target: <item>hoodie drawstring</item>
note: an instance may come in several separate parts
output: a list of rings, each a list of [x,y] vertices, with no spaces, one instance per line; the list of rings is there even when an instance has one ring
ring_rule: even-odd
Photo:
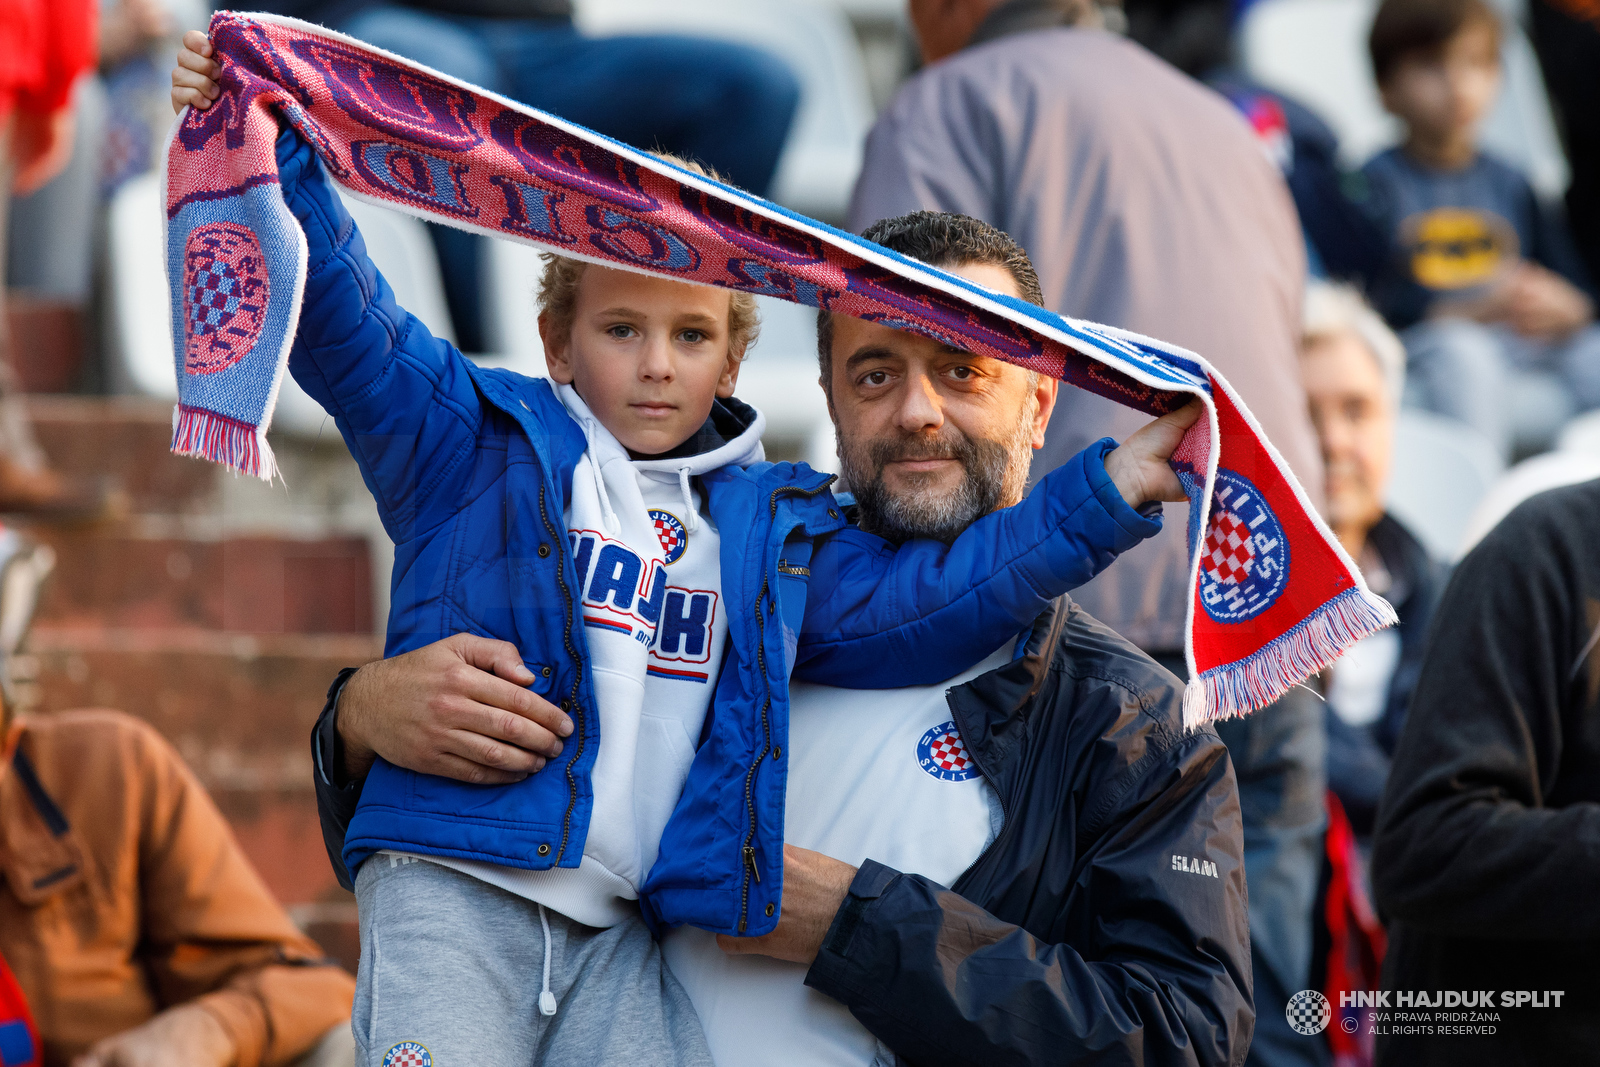
[[[603,519],[608,533],[613,536],[620,536],[621,528],[620,521],[615,513],[607,490],[604,483],[598,451],[595,446],[594,430],[597,424],[593,419],[585,418],[583,423],[586,439],[588,461],[592,470]]]
[[[557,1010],[557,1002],[550,985],[550,978],[552,954],[551,936],[545,906],[537,905],[544,937],[543,984],[539,1000],[539,1009],[544,1016],[553,1016]]]
[[[689,467],[685,466],[678,468],[679,483],[683,498],[686,515],[686,525],[688,532],[695,532],[698,528],[698,517],[691,493]]]

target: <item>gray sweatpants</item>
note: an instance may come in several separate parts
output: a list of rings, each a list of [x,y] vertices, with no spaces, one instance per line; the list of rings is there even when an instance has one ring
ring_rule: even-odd
[[[671,974],[641,918],[634,918],[606,930],[587,927],[546,909],[550,954],[549,985],[558,1006],[553,1016],[539,1009],[546,962],[546,937],[538,905],[459,872],[420,860],[407,860],[380,854],[362,864],[356,882],[362,950],[352,1022],[358,1067],[430,1064],[434,1067],[585,1067],[589,1065],[675,1065],[713,1067],[700,1022],[683,988]]]

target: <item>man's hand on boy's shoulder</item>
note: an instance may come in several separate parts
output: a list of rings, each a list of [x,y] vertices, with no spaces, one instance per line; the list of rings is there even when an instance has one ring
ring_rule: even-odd
[[[573,732],[572,720],[559,708],[528,690],[535,678],[512,643],[462,633],[399,656],[366,665],[349,678],[339,696],[335,722],[345,753],[345,773],[354,779],[365,775],[378,755],[401,768],[477,784],[502,784],[518,781],[539,770],[562,751],[562,739]]]
[[[1187,498],[1168,461],[1188,429],[1199,419],[1204,410],[1202,402],[1196,399],[1184,407],[1152,421],[1133,434],[1105,458],[1105,470],[1129,506],[1135,509],[1150,501],[1181,501]]]

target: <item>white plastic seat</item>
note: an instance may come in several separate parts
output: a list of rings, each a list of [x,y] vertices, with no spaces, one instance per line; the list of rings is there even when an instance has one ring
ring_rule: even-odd
[[[1533,457],[1511,468],[1494,485],[1480,502],[1468,523],[1457,556],[1463,556],[1522,502],[1535,495],[1552,489],[1600,478],[1600,453],[1557,451]]]
[[[1591,411],[1570,420],[1562,430],[1556,442],[1557,451],[1583,453],[1600,455],[1600,411]]]
[[[537,327],[536,292],[543,265],[538,249],[506,240],[491,239],[479,242],[481,255],[480,290],[485,345],[496,356],[482,360],[486,365],[504,366],[530,376],[543,376],[547,373],[542,346]]]
[[[1493,444],[1479,432],[1458,421],[1415,409],[1402,409],[1397,421],[1387,505],[1389,511],[1417,536],[1436,559],[1455,559],[1478,505],[1505,468]]]
[[[833,0],[578,0],[575,9],[576,24],[588,34],[677,33],[736,41],[765,48],[787,62],[801,82],[801,101],[769,194],[771,199],[803,214],[838,223],[845,217],[874,112],[861,52],[845,15]]]
[[[1290,96],[1316,111],[1338,133],[1343,161],[1352,168],[1399,139],[1398,123],[1381,108],[1368,57],[1367,40],[1377,0],[1262,0],[1249,8],[1238,34],[1244,68],[1259,81]],[[1515,18],[1501,12],[1505,30],[1502,53],[1505,76],[1500,98],[1483,125],[1481,144],[1524,173],[1541,194],[1554,197],[1565,190],[1568,174],[1533,48]]]
[[[757,297],[762,319],[761,335],[747,355],[740,372],[736,395],[761,410],[767,418],[767,440],[797,452],[822,427],[830,426],[825,397],[818,382],[819,372],[816,345],[816,309],[769,298]]]
[[[175,362],[169,297],[164,262],[160,177],[153,173],[127,181],[112,198],[108,214],[108,242],[110,305],[111,356],[110,379],[115,391],[176,398]]]

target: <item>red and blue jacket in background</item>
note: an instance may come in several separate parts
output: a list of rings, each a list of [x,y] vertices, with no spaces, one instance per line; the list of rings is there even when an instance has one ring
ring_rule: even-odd
[[[19,985],[4,959],[0,957],[0,1067],[41,1067],[42,1060],[38,1035],[27,1004]]]

